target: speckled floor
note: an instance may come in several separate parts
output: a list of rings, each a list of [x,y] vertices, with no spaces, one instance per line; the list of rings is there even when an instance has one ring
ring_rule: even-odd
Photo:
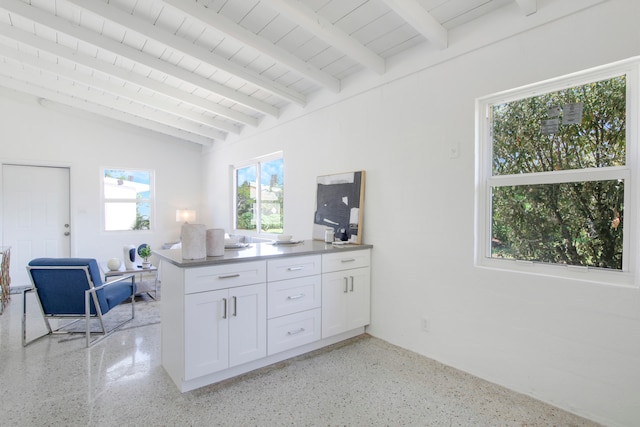
[[[22,304],[19,295],[15,295],[0,320],[0,425],[19,426],[335,426],[592,426],[596,424],[450,368],[367,335],[313,354],[301,357],[222,383],[181,394],[163,370],[160,358],[160,324],[137,319],[137,323],[117,332],[89,349],[84,349],[84,340],[47,337],[23,348],[20,341],[20,319]],[[41,319],[30,317],[30,326],[37,328]],[[149,305],[145,310],[157,309],[157,302]],[[27,307],[38,316],[37,306]]]

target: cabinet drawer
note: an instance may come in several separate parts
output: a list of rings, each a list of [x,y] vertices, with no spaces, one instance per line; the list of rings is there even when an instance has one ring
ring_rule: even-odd
[[[321,264],[322,260],[320,255],[312,255],[310,256],[306,256],[283,258],[267,261],[267,276],[268,282],[320,274],[321,272]]]
[[[370,249],[365,250],[358,250],[332,253],[322,255],[322,271],[323,273],[348,269],[355,268],[365,267],[370,265]]]
[[[275,282],[268,282],[268,318],[272,318],[321,307],[321,275],[310,276]]]
[[[189,268],[185,269],[185,294],[229,288],[239,286],[264,282],[266,281],[266,261],[256,261],[254,262],[247,262],[227,264],[214,266]]]
[[[275,354],[293,348],[319,340],[321,337],[321,309],[319,308],[272,319],[268,320],[268,355]]]

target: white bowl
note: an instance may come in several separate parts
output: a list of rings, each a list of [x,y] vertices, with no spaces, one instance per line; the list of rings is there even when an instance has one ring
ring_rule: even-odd
[[[278,242],[287,242],[292,240],[292,235],[282,234],[276,237]]]
[[[224,242],[225,246],[231,246],[236,245],[239,243],[239,239],[237,238],[225,238]]]

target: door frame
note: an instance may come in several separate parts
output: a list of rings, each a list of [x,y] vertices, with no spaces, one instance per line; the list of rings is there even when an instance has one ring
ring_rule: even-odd
[[[15,166],[36,167],[65,168],[69,170],[69,218],[70,224],[75,224],[75,216],[72,207],[76,203],[74,202],[73,179],[73,169],[71,163],[61,162],[31,161],[19,160],[13,161],[9,159],[4,159],[0,158],[0,245],[4,245],[4,221],[3,214],[4,210],[3,177],[3,169],[5,165]],[[75,252],[75,233],[72,232],[69,241],[69,252],[72,257]]]

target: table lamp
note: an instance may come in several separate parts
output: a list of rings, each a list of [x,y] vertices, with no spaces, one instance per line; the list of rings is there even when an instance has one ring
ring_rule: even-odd
[[[177,210],[176,211],[176,222],[191,223],[195,221],[196,217],[196,212],[195,210],[185,209],[179,209]]]

